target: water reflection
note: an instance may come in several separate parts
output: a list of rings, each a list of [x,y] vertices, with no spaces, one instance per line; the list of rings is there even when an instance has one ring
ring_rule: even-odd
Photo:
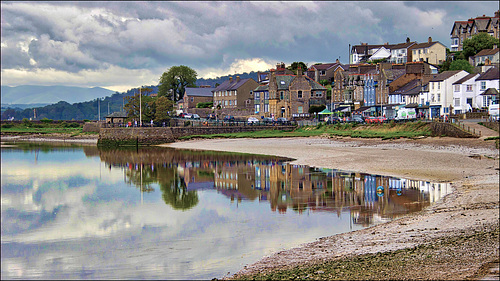
[[[120,167],[124,169],[127,182],[133,184],[145,192],[155,191],[150,185],[155,182],[159,184],[163,200],[175,209],[184,210],[194,207],[198,202],[197,190],[214,190],[227,197],[233,202],[240,202],[244,200],[268,202],[273,212],[285,213],[290,209],[300,214],[305,211],[320,212],[333,212],[339,215],[346,210],[351,211],[352,223],[368,226],[375,222],[389,220],[404,214],[419,211],[450,192],[449,183],[436,183],[328,169],[289,164],[286,158],[275,158],[250,155],[153,148],[148,148],[140,151],[108,150],[99,150],[99,157],[110,167]]]
[[[276,251],[297,246],[320,237],[355,230],[414,211],[418,211],[449,192],[450,186],[446,183],[435,183],[292,165],[284,158],[240,154],[151,148],[135,150],[100,150],[96,147],[56,147],[31,145],[20,147],[2,147],[1,162],[1,271],[2,279],[76,279],[204,279],[219,278]],[[379,186],[384,188],[384,192],[376,192]]]

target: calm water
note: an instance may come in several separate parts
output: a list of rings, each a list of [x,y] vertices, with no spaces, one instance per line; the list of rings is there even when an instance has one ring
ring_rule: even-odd
[[[450,192],[449,184],[418,181],[287,164],[288,159],[252,155],[153,148],[134,150],[99,150],[95,147],[57,147],[33,145],[21,145],[16,147],[1,147],[1,279],[204,279],[219,278],[276,251],[293,247],[322,237],[364,228],[423,208]],[[384,192],[377,192],[378,185],[384,187]]]

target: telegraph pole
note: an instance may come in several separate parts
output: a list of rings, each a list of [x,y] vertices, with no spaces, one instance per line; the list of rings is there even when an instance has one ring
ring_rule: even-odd
[[[98,98],[98,121],[100,121],[100,98]]]

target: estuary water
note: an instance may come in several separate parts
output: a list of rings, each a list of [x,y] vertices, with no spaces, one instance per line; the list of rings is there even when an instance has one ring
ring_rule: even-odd
[[[93,146],[56,146],[18,143],[12,146],[1,146],[1,279],[205,279],[220,278],[277,251],[291,248],[318,238],[368,227],[426,207],[451,191],[449,183],[437,183],[296,165],[289,164],[290,159],[255,155],[215,152],[206,152],[160,148],[118,149],[99,149]]]

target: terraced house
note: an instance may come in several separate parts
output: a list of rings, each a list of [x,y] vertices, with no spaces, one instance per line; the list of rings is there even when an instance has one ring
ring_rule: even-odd
[[[241,109],[251,107],[253,98],[251,96],[251,91],[259,85],[253,78],[241,79],[238,75],[235,80],[231,77],[213,90],[213,96],[214,106],[223,109]]]
[[[296,75],[277,75],[274,69],[270,70],[269,83],[258,86],[253,90],[255,114],[261,116],[278,118],[279,117],[284,117],[288,119],[295,117],[301,117],[308,116],[309,108],[314,105],[327,105],[326,88],[303,74],[301,69],[299,68]]]
[[[463,51],[463,41],[469,38],[478,33],[483,32],[487,33],[495,38],[500,39],[499,25],[499,21],[500,11],[496,11],[493,17],[491,17],[484,15],[480,17],[472,18],[465,21],[456,21],[454,22],[450,36],[451,36],[451,51]]]

